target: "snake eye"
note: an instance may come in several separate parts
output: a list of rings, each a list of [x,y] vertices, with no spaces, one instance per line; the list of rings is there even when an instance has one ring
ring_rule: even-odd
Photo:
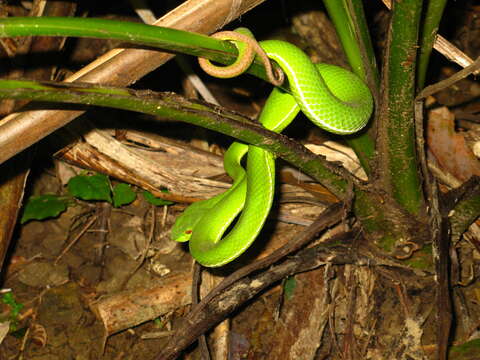
[[[192,234],[192,230],[190,229],[191,230],[187,230],[186,229],[185,234],[190,235],[188,234]]]

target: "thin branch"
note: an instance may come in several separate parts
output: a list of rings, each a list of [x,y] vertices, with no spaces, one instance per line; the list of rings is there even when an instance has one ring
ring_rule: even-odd
[[[428,1],[427,7],[424,13],[419,43],[420,46],[418,58],[417,75],[417,91],[424,87],[431,53],[434,45],[438,29],[446,4],[446,0],[436,0],[434,1]]]
[[[480,57],[478,57],[472,64],[459,71],[453,75],[444,80],[440,81],[435,84],[425,87],[418,95],[416,100],[424,99],[431,95],[435,93],[451,86],[455,83],[480,70]]]
[[[348,240],[355,236],[352,232],[340,234],[333,239],[331,244],[323,243],[303,250],[294,256],[284,258],[282,262],[243,278],[209,299],[209,303],[201,304],[190,312],[173,335],[170,341],[157,358],[157,360],[172,360],[177,358],[184,349],[203,333],[207,331],[234,311],[268,287],[286,277],[298,273],[316,269],[321,266],[329,264],[343,265],[348,264],[354,264],[358,266],[384,266],[400,268],[417,276],[427,276],[425,272],[410,268],[383,255],[377,253],[375,249],[361,246],[353,250],[351,246],[336,246],[332,244],[348,244]]]
[[[6,80],[0,80],[0,98],[29,99],[43,101],[53,101],[80,104],[90,104],[140,112],[189,123],[219,132],[260,147],[273,153],[282,158],[323,184],[340,199],[347,188],[347,180],[361,186],[363,182],[335,163],[330,163],[324,158],[314,154],[296,142],[282,135],[268,130],[257,124],[251,122],[248,118],[211,104],[186,99],[178,95],[170,93],[157,93],[150,91],[138,91],[122,88],[94,87],[90,84],[74,83],[76,84],[48,82],[41,82]],[[5,142],[5,134],[0,134],[0,143]]]
[[[112,39],[133,44],[137,47],[146,46],[173,53],[180,53],[208,59],[225,64],[232,64],[237,57],[238,51],[232,43],[192,32],[184,31],[166,27],[156,26],[133,22],[93,18],[57,17],[13,17],[9,18],[0,18],[0,38],[7,37],[30,36],[64,36],[101,39]],[[261,78],[266,79],[265,72],[261,62],[256,60],[246,71]]]
[[[193,265],[192,286],[191,290],[192,296],[192,306],[196,306],[199,302],[200,294],[200,286],[202,275],[202,268],[200,264],[195,261]],[[211,358],[210,353],[208,347],[207,339],[205,334],[202,334],[199,339],[199,344],[201,351],[202,356],[202,360],[210,360]]]
[[[354,254],[348,247],[331,247],[320,245],[315,247],[304,250],[295,257],[288,258],[283,262],[248,278],[244,278],[216,296],[204,307],[199,311],[190,314],[176,331],[172,339],[162,351],[156,360],[172,360],[177,358],[184,349],[203,333],[225,318],[230,313],[265,289],[281,279],[299,272],[312,270],[328,263],[339,264],[349,264],[366,265],[371,263],[366,257]]]
[[[238,270],[226,278],[219,284],[202,300],[200,304],[191,310],[191,314],[201,311],[212,299],[234,283],[256,271],[267,268],[281,259],[297,251],[313,240],[313,238],[326,228],[334,225],[342,219],[344,211],[342,203],[337,203],[332,205],[322,212],[315,221],[296,238],[288,242],[283,246],[264,258]]]
[[[127,86],[160,66],[173,57],[174,55],[157,51],[141,49],[113,49],[66,79],[67,82],[79,81],[112,85],[117,86]],[[0,164],[8,159],[46,136],[81,115],[85,111],[61,110],[37,110],[35,111],[25,111],[10,115],[0,121],[0,134],[5,137],[0,137]],[[266,0],[244,0],[236,2],[236,6],[232,7],[232,0],[187,0],[157,21],[155,25],[207,34],[215,31]],[[18,143],[18,138],[23,138],[24,142]]]

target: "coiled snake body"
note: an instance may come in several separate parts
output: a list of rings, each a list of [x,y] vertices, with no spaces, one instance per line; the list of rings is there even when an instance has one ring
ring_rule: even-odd
[[[192,204],[178,218],[172,230],[172,238],[177,241],[189,241],[190,252],[195,259],[204,266],[213,267],[221,266],[233,260],[243,253],[253,242],[262,228],[272,205],[274,195],[275,167],[273,154],[258,147],[235,142],[227,150],[224,157],[224,168],[234,181],[232,186],[229,190],[210,199]],[[279,133],[293,120],[300,110],[315,124],[326,131],[338,134],[351,134],[360,130],[366,125],[373,110],[373,99],[367,86],[354,74],[342,68],[326,64],[313,64],[304,52],[292,44],[276,40],[269,40],[258,43],[266,55],[277,63],[287,76],[290,93],[275,87],[268,99],[259,117],[259,121],[265,128]],[[239,214],[240,215],[233,229],[223,236],[225,232]],[[245,49],[244,44],[237,43],[240,59]],[[241,164],[241,159],[247,153],[247,167],[245,171]]]

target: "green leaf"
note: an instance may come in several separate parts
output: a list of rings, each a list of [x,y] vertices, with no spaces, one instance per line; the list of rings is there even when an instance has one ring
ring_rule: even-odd
[[[102,174],[97,174],[92,176],[84,175],[79,175],[71,178],[68,184],[68,189],[71,194],[75,197],[84,200],[96,200],[112,202],[110,186],[109,180],[107,176]]]
[[[286,279],[283,286],[284,288],[284,296],[287,301],[291,299],[294,293],[295,289],[297,285],[296,280],[294,276],[291,276]]]
[[[159,198],[155,197],[154,195],[147,191],[144,191],[143,194],[144,197],[147,202],[156,206],[169,205],[170,205],[175,203],[172,201],[166,200]],[[167,192],[167,190],[162,190],[162,192]]]
[[[16,304],[16,302],[14,298],[13,294],[11,291],[6,293],[2,296],[2,302],[6,304],[11,306]]]
[[[119,207],[124,205],[129,204],[135,200],[137,195],[136,194],[131,188],[129,184],[122,183],[115,185],[113,188],[113,201],[114,207]]]
[[[57,195],[41,195],[39,196],[34,196],[30,197],[24,207],[22,216],[21,221],[22,224],[30,220],[42,220],[48,218],[52,218],[58,216],[61,212],[65,211],[68,205],[68,201],[65,197],[61,197]]]
[[[6,304],[9,305],[11,309],[10,312],[10,316],[12,320],[16,320],[16,319],[24,305],[20,303],[17,303],[17,302],[14,297],[12,292],[7,292],[9,293],[5,293],[2,297],[2,301]]]

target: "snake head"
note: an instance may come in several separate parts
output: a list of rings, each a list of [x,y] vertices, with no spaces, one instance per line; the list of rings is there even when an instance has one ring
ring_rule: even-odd
[[[174,225],[171,230],[171,239],[178,242],[186,242],[190,240],[194,228],[204,215],[208,214],[211,208],[218,202],[219,198],[218,196],[207,200],[201,201],[196,202],[192,204],[179,216],[177,218]]]
[[[180,216],[172,228],[171,233],[171,239],[178,242],[185,242],[189,241],[192,235],[192,225],[191,221],[187,218],[182,220],[182,217]]]
[[[193,230],[190,229],[186,230],[174,239],[175,241],[180,242],[185,242],[189,241],[192,235],[192,231]]]

